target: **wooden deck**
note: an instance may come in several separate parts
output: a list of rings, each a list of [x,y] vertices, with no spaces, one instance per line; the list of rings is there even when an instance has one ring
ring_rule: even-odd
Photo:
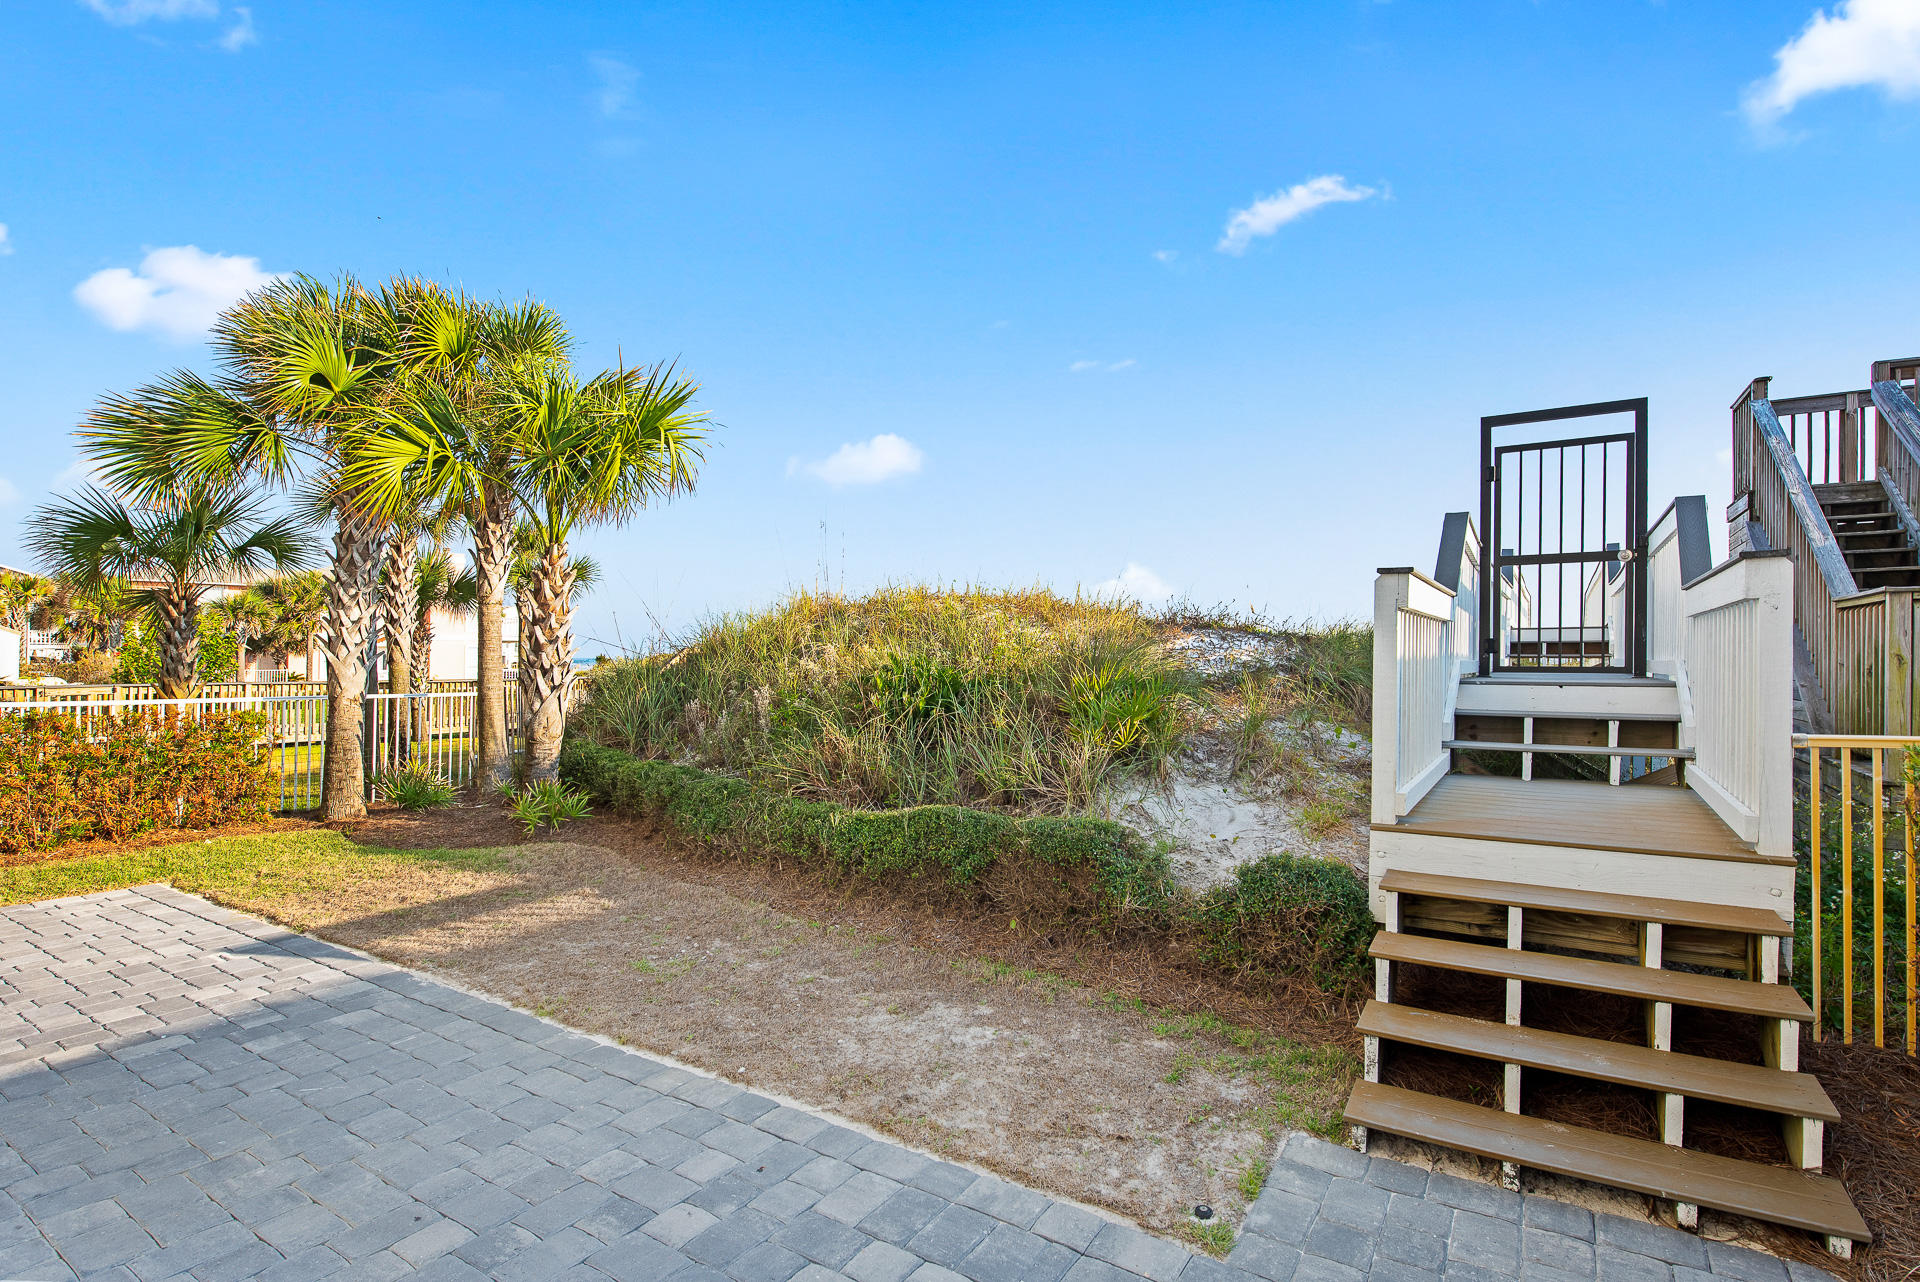
[[[1397,824],[1373,824],[1375,830],[1718,860],[1792,865],[1792,856],[1763,856],[1737,837],[1705,802],[1687,788],[1653,786],[1615,786],[1597,782],[1519,779],[1455,774],[1446,776]]]

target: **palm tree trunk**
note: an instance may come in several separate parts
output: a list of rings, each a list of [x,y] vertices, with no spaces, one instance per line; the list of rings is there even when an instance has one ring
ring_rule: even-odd
[[[407,697],[413,691],[412,628],[416,613],[418,586],[414,539],[397,532],[388,540],[380,605],[382,613],[389,671],[388,694]],[[388,701],[391,714],[388,719],[389,759],[396,763],[411,758],[411,701],[398,697]]]
[[[365,766],[361,743],[363,702],[368,644],[375,615],[381,542],[377,528],[369,518],[343,505],[338,508],[332,572],[328,586],[327,639],[327,744],[321,806],[323,822],[362,820],[366,814],[363,786]]]
[[[507,731],[505,678],[503,668],[503,622],[505,581],[511,554],[512,497],[505,487],[489,482],[484,489],[482,513],[475,523],[474,538],[478,647],[476,675],[476,739],[475,786],[484,793],[511,778],[513,767]]]
[[[419,612],[411,633],[412,655],[422,682],[430,687],[432,680],[431,654],[434,629],[430,606]],[[412,722],[412,735],[416,743],[425,740],[430,728],[427,707],[421,706],[416,709]]]
[[[555,541],[536,565],[528,594],[534,618],[521,620],[522,664],[528,680],[526,773],[529,783],[556,780],[567,712],[566,704],[573,652],[570,613],[574,571],[564,542]]]
[[[198,602],[191,592],[175,589],[155,591],[154,602],[160,628],[159,645],[159,696],[163,699],[188,699],[194,696],[197,684],[199,651],[197,628]]]

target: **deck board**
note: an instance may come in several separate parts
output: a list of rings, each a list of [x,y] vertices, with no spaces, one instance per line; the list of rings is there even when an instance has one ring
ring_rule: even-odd
[[[1685,787],[1627,787],[1573,780],[1523,780],[1501,777],[1454,774],[1446,776],[1398,823],[1372,825],[1378,830],[1746,862],[1792,863],[1791,857],[1764,857],[1738,838],[1697,794]]]
[[[1558,1174],[1612,1185],[1660,1198],[1682,1201],[1861,1242],[1871,1241],[1871,1232],[1837,1180],[1805,1172],[1759,1165],[1645,1140],[1628,1138],[1501,1112],[1389,1086],[1360,1081],[1355,1087],[1345,1110],[1348,1122]]]

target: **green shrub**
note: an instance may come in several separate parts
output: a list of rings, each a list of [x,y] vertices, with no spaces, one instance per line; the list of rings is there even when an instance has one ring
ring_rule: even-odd
[[[391,801],[405,810],[414,812],[447,806],[455,798],[455,788],[442,776],[416,765],[379,773],[373,780],[373,789],[375,797]]]
[[[1365,885],[1351,869],[1329,860],[1275,853],[1237,867],[1233,882],[1215,888],[1200,899],[1194,914],[1203,962],[1237,973],[1308,973],[1329,992],[1354,989],[1366,978],[1366,952],[1375,930]]]
[[[1073,919],[1108,932],[1121,927],[1158,932],[1170,942],[1186,942],[1204,970],[1243,979],[1273,982],[1305,977],[1332,993],[1352,994],[1366,976],[1365,951],[1374,931],[1364,884],[1348,867],[1327,861],[1276,854],[1242,867],[1233,883],[1198,897],[1174,884],[1165,855],[1123,825],[1089,817],[1017,816],[950,805],[872,811],[780,795],[745,781],[569,739],[560,760],[562,779],[614,808],[661,822],[682,837],[728,854],[789,859],[841,877],[899,881],[970,894],[1035,927]]]
[[[278,783],[259,745],[264,719],[256,713],[165,714],[156,708],[93,717],[83,728],[77,716],[39,711],[0,714],[0,850],[27,851],[92,837],[118,840],[154,828],[196,828],[265,820]]]
[[[548,780],[534,783],[512,796],[510,804],[516,819],[522,823],[530,837],[543,825],[554,833],[562,823],[583,818],[590,810],[590,800],[585,794],[569,791],[560,783]]]
[[[232,682],[237,678],[237,644],[233,635],[208,612],[202,611],[195,622],[199,643],[199,680],[204,683]],[[160,670],[158,629],[149,622],[130,628],[111,675],[112,681],[124,683],[157,683]]]

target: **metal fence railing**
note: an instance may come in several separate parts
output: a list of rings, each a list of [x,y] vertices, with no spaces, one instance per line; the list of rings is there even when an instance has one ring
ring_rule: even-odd
[[[247,712],[261,715],[265,722],[256,745],[277,779],[276,813],[312,810],[320,804],[327,745],[328,703],[323,688],[300,682],[297,693],[279,684],[247,694],[210,693],[194,699],[168,700],[151,697],[104,697],[90,690],[88,698],[55,686],[56,697],[36,700],[0,699],[0,715],[39,711],[77,718],[85,728],[97,719],[143,709],[171,710],[187,716],[205,712]],[[366,788],[383,772],[410,766],[439,776],[456,787],[471,782],[475,765],[477,694],[473,682],[433,683],[453,687],[400,695],[382,693],[362,696],[360,733]],[[509,748],[517,746],[517,689],[511,681],[506,688]]]
[[[1814,1039],[1834,1029],[1850,1044],[1864,1015],[1875,1046],[1887,1046],[1889,1025],[1903,1030],[1906,1054],[1920,1052],[1915,1033],[1920,1001],[1916,991],[1916,825],[1920,823],[1920,739],[1895,736],[1794,736],[1795,747],[1808,753],[1807,882],[1796,932],[1809,960],[1797,970],[1814,1013]]]

